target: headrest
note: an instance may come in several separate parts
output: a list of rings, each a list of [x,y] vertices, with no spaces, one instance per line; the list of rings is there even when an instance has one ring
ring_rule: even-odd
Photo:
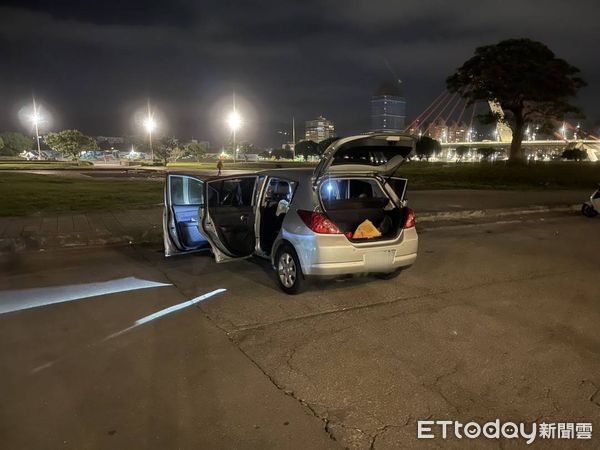
[[[289,183],[285,182],[279,182],[275,188],[274,190],[274,194],[277,195],[287,195],[291,192],[290,191]]]

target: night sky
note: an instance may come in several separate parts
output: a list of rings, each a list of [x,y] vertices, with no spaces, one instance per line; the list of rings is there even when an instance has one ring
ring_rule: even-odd
[[[597,56],[600,42],[600,7],[596,1],[429,1],[407,0],[279,1],[96,1],[2,1],[0,8],[0,129],[28,130],[19,121],[19,110],[29,102],[33,91],[44,109],[52,113],[51,129],[78,128],[91,135],[130,135],[141,131],[134,118],[149,98],[160,114],[161,132],[186,138],[195,137],[220,145],[227,137],[223,117],[235,90],[242,115],[248,120],[240,136],[263,145],[278,144],[276,130],[291,129],[291,117],[296,116],[297,130],[303,133],[303,121],[321,114],[333,120],[340,135],[364,131],[369,127],[369,98],[380,82],[395,77],[402,78],[410,119],[418,114],[443,90],[445,77],[472,55],[474,47],[513,37],[527,37],[544,42],[559,56],[580,68],[589,86],[582,90],[577,100],[592,124],[600,120],[600,64]]]

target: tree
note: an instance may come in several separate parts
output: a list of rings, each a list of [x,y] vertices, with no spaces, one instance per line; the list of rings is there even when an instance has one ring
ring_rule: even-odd
[[[583,150],[575,148],[571,148],[573,149],[568,149],[564,150],[561,156],[561,158],[569,160],[581,161],[586,159],[587,157],[587,152]]]
[[[1,136],[0,137],[0,154],[2,154],[2,150],[4,147],[4,142]]]
[[[178,143],[177,139],[173,137],[164,137],[157,141],[154,147],[154,152],[155,158],[161,161],[165,167],[169,160],[176,159],[182,156],[181,152],[181,148]]]
[[[7,156],[14,156],[18,155],[23,152],[32,149],[33,142],[32,139],[25,136],[21,133],[17,132],[3,132],[0,136],[4,144],[3,148],[0,150],[0,154]]]
[[[196,142],[192,142],[187,144],[185,148],[187,154],[192,156],[197,160],[195,161],[199,161],[201,157],[205,155],[206,151],[206,146],[200,143]]]
[[[305,162],[310,156],[314,156],[319,155],[318,148],[318,144],[311,140],[304,140],[299,142],[295,146],[295,151],[296,155],[300,155],[304,158]]]
[[[473,57],[467,61],[452,75],[447,78],[446,83],[449,91],[458,93],[472,103],[480,100],[497,102],[504,111],[505,119],[512,130],[512,139],[508,161],[520,164],[524,159],[524,153],[521,145],[527,124],[536,121],[552,118],[563,119],[566,114],[573,113],[580,114],[579,109],[569,103],[569,98],[574,96],[578,90],[587,84],[579,77],[579,69],[556,57],[552,51],[542,43],[527,39],[508,39],[493,45],[478,47]],[[496,119],[500,119],[497,115],[489,114]]]
[[[496,151],[492,148],[488,147],[480,147],[482,148],[478,148],[477,152],[481,157],[483,161],[487,161],[494,155]]]
[[[284,158],[285,159],[291,159],[293,155],[291,149],[277,148],[272,150],[271,155],[277,160]]]
[[[318,150],[318,155],[323,155],[324,151],[334,142],[341,138],[337,137],[331,137],[333,138],[328,138],[323,140],[318,143],[318,147],[317,152]]]
[[[69,157],[74,160],[78,159],[81,152],[89,150],[98,150],[99,148],[94,138],[85,135],[78,130],[64,130],[57,133],[49,133],[44,139],[45,142],[51,149],[60,153],[65,157]]]
[[[469,147],[468,147],[464,145],[460,145],[462,146],[458,146],[455,150],[457,158],[458,162],[462,161],[463,157],[469,152]]]
[[[243,142],[240,146],[239,149],[245,160],[247,161],[247,155],[250,154],[256,154],[257,150],[253,144],[247,142]]]
[[[418,158],[421,159],[425,159],[428,161],[431,156],[436,152],[441,151],[441,145],[438,141],[427,136],[421,136],[417,142],[415,151]]]

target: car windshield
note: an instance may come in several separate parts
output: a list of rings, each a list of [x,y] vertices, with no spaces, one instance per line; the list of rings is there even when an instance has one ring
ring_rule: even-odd
[[[412,148],[403,146],[366,146],[362,147],[341,148],[335,154],[331,165],[354,164],[377,166],[388,163],[394,157],[399,155],[403,156],[411,152]]]

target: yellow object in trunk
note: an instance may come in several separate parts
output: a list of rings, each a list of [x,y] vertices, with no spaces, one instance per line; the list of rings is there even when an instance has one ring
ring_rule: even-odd
[[[374,238],[382,236],[381,235],[380,231],[375,227],[371,221],[367,219],[359,225],[354,233],[353,238],[356,239],[367,239]]]

